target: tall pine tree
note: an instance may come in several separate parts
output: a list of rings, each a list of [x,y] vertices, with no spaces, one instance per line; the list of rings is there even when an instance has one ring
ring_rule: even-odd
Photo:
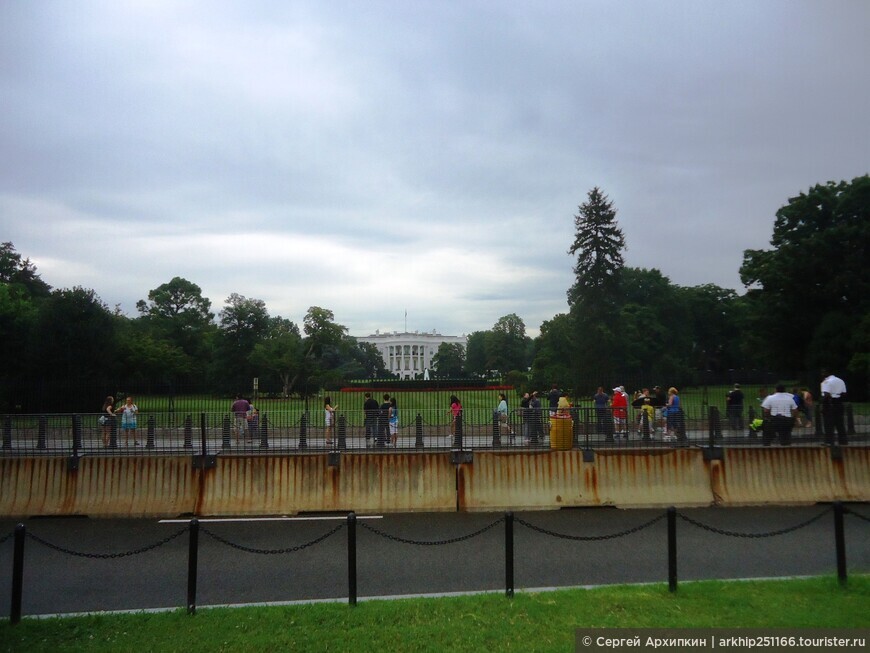
[[[575,217],[575,238],[567,253],[578,256],[574,268],[576,280],[568,292],[568,297],[575,341],[571,348],[575,353],[572,367],[577,379],[596,377],[603,383],[608,382],[617,361],[621,359],[619,348],[618,321],[619,290],[622,271],[624,267],[623,251],[626,247],[623,233],[616,221],[616,212],[608,197],[596,186],[588,192],[587,201],[579,207],[579,213]]]

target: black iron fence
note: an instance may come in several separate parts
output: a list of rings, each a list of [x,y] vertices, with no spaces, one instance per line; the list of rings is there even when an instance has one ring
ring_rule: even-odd
[[[518,409],[503,415],[486,408],[465,408],[455,419],[450,411],[440,409],[400,410],[394,421],[386,411],[365,415],[362,410],[336,411],[328,424],[325,410],[306,411],[301,404],[293,410],[262,411],[255,415],[237,415],[227,412],[180,413],[176,412],[138,413],[135,422],[96,414],[0,415],[0,457],[40,455],[170,455],[174,454],[265,453],[288,454],[311,451],[464,450],[489,449],[524,450],[554,449],[708,447],[867,443],[870,439],[870,414],[856,411],[851,404],[844,405],[841,430],[836,428],[817,405],[813,421],[802,418],[788,422],[787,429],[774,420],[761,420],[760,411],[751,406],[746,414],[724,416],[716,406],[675,411],[609,408],[530,409]]]
[[[169,544],[188,533],[188,551],[186,611],[194,615],[197,605],[198,558],[203,534],[219,546],[229,547],[241,553],[263,555],[289,555],[317,545],[345,529],[347,541],[348,604],[356,605],[358,597],[357,557],[359,553],[358,526],[377,537],[406,545],[431,547],[446,546],[481,537],[503,525],[504,577],[505,596],[512,597],[515,591],[514,561],[518,553],[515,547],[514,530],[519,526],[545,537],[581,542],[608,542],[643,531],[665,521],[667,526],[663,544],[667,552],[667,578],[670,592],[678,590],[677,529],[678,519],[691,526],[721,536],[741,538],[771,538],[796,532],[813,524],[833,513],[834,544],[838,579],[844,585],[847,581],[846,544],[844,521],[846,515],[854,516],[857,522],[869,523],[870,519],[854,508],[838,502],[820,509],[817,514],[799,523],[772,531],[740,532],[724,529],[694,519],[672,507],[653,518],[621,531],[605,534],[586,534],[564,533],[541,527],[509,512],[481,528],[463,535],[437,540],[413,540],[380,529],[358,520],[353,512],[346,519],[313,539],[292,547],[265,549],[238,543],[206,527],[194,518],[170,535],[132,550],[108,553],[82,552],[69,545],[49,541],[19,523],[12,532],[0,537],[0,547],[12,540],[13,546],[10,618],[13,625],[19,623],[22,616],[22,599],[24,592],[24,562],[25,546],[28,541],[71,557],[103,559],[108,560],[139,555]],[[866,534],[859,541],[866,542]]]

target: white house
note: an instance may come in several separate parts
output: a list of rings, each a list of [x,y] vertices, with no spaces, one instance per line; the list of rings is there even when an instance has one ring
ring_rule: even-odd
[[[374,344],[380,352],[387,370],[403,379],[413,379],[419,374],[423,374],[432,367],[432,360],[436,354],[441,343],[458,343],[465,348],[467,344],[467,336],[449,336],[441,335],[434,330],[430,332],[398,333],[400,332],[382,333],[377,331],[372,335],[357,338],[358,341]]]

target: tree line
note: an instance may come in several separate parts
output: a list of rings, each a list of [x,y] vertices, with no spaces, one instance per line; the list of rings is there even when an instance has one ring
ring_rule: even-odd
[[[866,394],[870,356],[870,276],[866,262],[870,237],[870,176],[846,181],[818,184],[792,198],[776,213],[769,249],[745,250],[740,272],[745,294],[711,284],[687,287],[674,284],[657,269],[630,268],[624,265],[625,240],[611,200],[598,188],[591,189],[575,217],[575,237],[567,252],[575,257],[575,281],[567,291],[568,311],[543,322],[538,338],[528,337],[523,319],[514,313],[499,318],[491,329],[471,333],[466,346],[443,343],[434,358],[433,373],[442,378],[478,377],[497,374],[516,386],[544,388],[553,383],[580,392],[621,379],[647,378],[688,384],[701,375],[738,376],[745,370],[767,369],[813,385],[823,366],[838,371],[850,380],[850,397]],[[53,289],[42,280],[35,266],[8,241],[0,246],[0,344],[2,355],[0,410],[83,410],[94,401],[94,387],[106,383],[154,391],[179,390],[229,394],[250,387],[255,376],[268,392],[303,395],[341,386],[351,379],[390,377],[376,346],[352,338],[329,309],[311,306],[300,323],[269,314],[264,301],[232,293],[217,312],[195,283],[178,276],[154,289],[138,302],[136,318],[109,308],[92,289],[80,287]]]

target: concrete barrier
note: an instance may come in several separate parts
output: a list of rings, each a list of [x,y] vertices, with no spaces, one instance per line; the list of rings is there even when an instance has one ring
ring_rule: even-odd
[[[725,506],[776,504],[782,505],[827,502],[842,498],[843,491],[841,485],[835,482],[832,463],[829,449],[821,447],[774,447],[754,448],[729,448],[724,451],[722,461],[713,461],[711,465],[711,484],[717,504]]]
[[[148,458],[128,457],[81,457],[77,470],[68,470],[66,457],[41,457],[36,458],[12,458],[0,460],[0,514],[6,517],[85,515],[104,517],[145,517],[168,516],[192,513],[195,507],[196,479],[189,457]]]
[[[555,509],[563,507],[594,506],[615,506],[622,507],[678,505],[683,506],[706,506],[713,502],[708,475],[702,452],[696,449],[641,450],[596,451],[593,462],[583,462],[583,451],[505,452],[475,452],[472,464],[459,465],[457,470],[458,510],[473,511]]]
[[[0,457],[0,516],[14,518],[42,515],[87,515],[95,517],[172,517],[182,515],[291,515],[303,512],[339,512],[490,511],[554,509],[577,506],[653,507],[674,506],[797,504],[835,501],[870,501],[870,448],[842,447],[840,459],[825,447],[727,448],[720,459],[705,462],[704,449],[628,449],[595,451],[591,462],[584,462],[584,451],[477,451],[468,462],[454,465],[446,452],[345,453],[331,467],[328,455],[217,455],[215,467],[195,468],[191,456],[157,457],[81,457],[77,469],[69,469],[67,457]]]
[[[197,504],[197,515],[288,515],[303,512],[341,512],[354,511],[360,514],[386,512],[451,511],[456,510],[455,471],[446,453],[396,453],[375,455],[357,454],[342,454],[338,466],[330,467],[327,456],[322,454],[287,456],[219,456],[216,467],[205,471],[202,491]]]

